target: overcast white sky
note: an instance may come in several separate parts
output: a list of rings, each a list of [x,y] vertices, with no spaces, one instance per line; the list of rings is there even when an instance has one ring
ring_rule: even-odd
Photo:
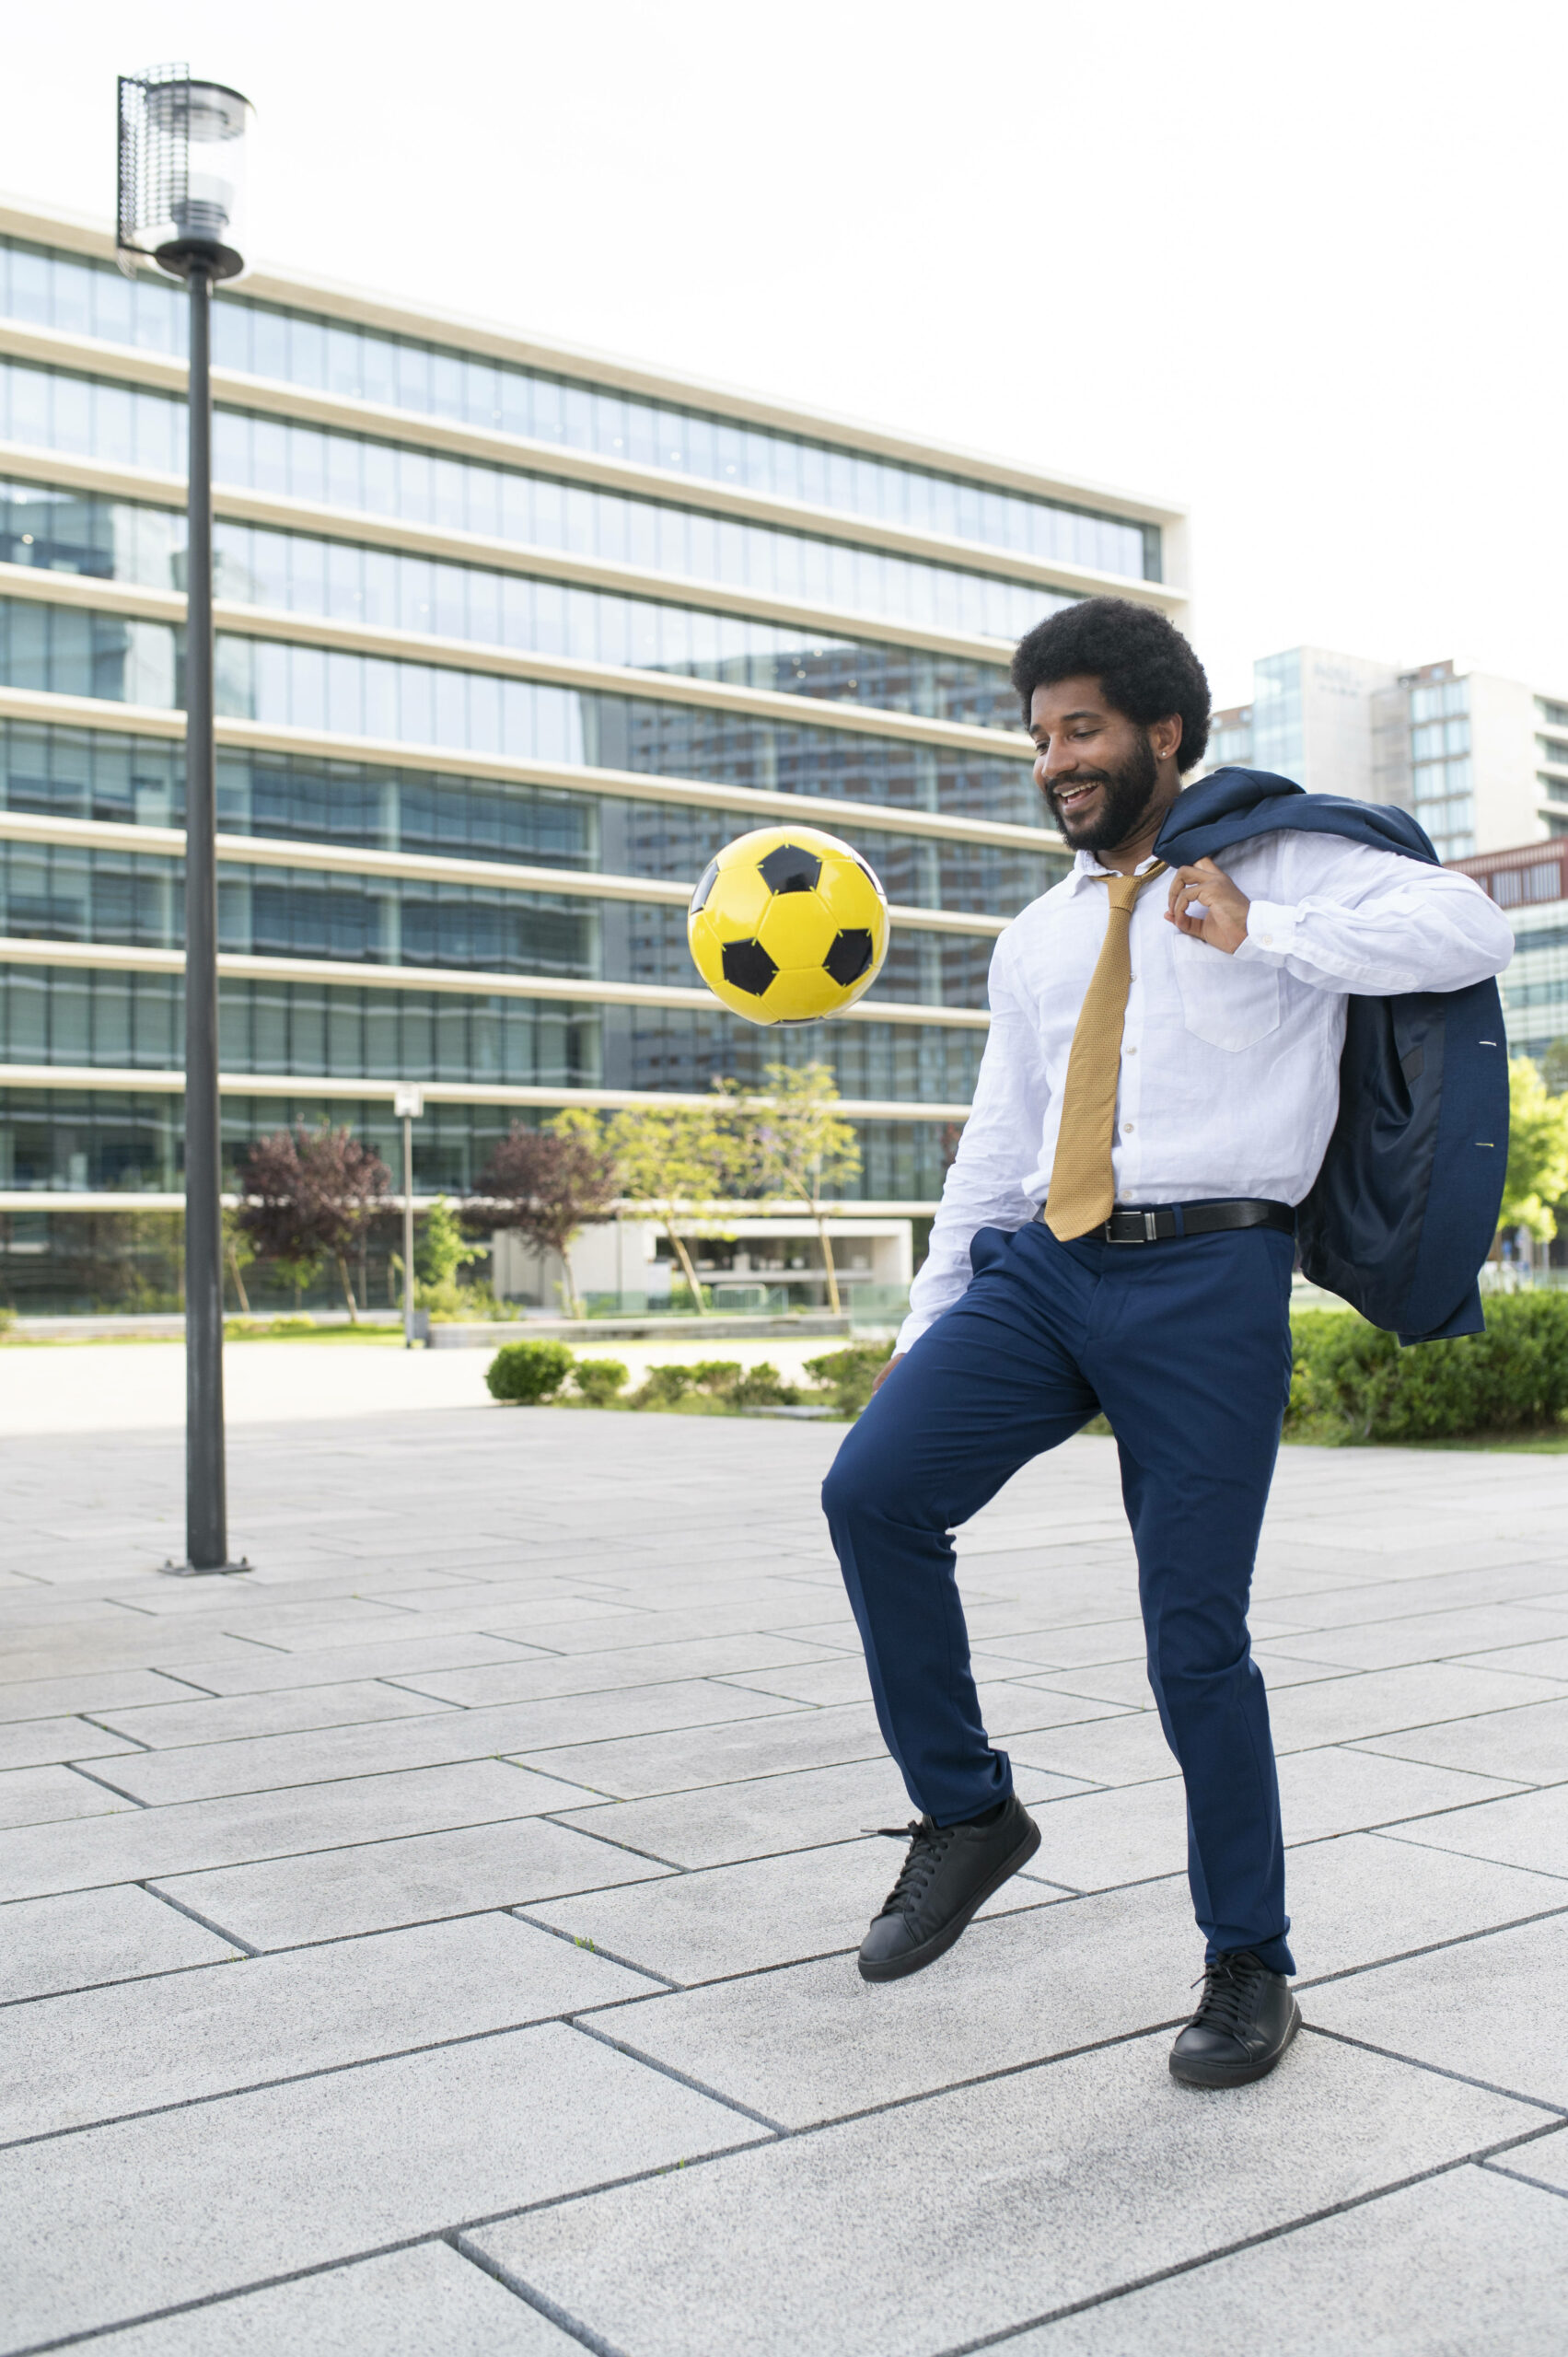
[[[26,12],[13,1],[0,18],[6,192],[109,217],[113,208],[113,75],[172,59],[243,87],[257,104],[251,221],[255,257],[1188,503],[1194,513],[1194,635],[1221,702],[1249,694],[1252,656],[1305,641],[1411,663],[1451,654],[1568,695],[1568,308],[1563,296],[1565,12],[1539,3],[1130,1],[1065,8],[1053,0],[583,1],[545,8],[533,0],[268,0],[251,7],[94,0]]]

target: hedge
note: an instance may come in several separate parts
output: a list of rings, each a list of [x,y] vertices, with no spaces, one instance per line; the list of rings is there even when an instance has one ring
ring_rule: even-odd
[[[1568,1412],[1568,1293],[1543,1291],[1487,1298],[1485,1334],[1401,1349],[1395,1339],[1348,1311],[1304,1310],[1292,1318],[1294,1372],[1284,1433],[1289,1439],[1331,1443],[1400,1443],[1538,1428],[1553,1423]]]
[[[486,1373],[486,1383],[494,1399],[510,1404],[537,1404],[557,1392],[574,1364],[574,1354],[565,1344],[547,1338],[509,1343],[498,1350]]]

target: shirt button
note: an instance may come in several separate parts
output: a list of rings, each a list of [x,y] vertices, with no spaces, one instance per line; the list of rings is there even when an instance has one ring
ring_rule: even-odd
[[[1132,1134],[1135,1129],[1135,1123],[1132,1121],[1126,1121],[1121,1125],[1124,1134]]]
[[[1124,1054],[1129,1056],[1137,1054],[1138,1051],[1136,1045],[1130,1045],[1123,1050]]]
[[[1264,946],[1272,946],[1272,934],[1265,932],[1257,936]]]

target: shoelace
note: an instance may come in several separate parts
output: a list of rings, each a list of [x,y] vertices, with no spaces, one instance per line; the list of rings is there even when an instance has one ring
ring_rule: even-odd
[[[1263,1968],[1248,1951],[1222,1955],[1209,1961],[1201,1979],[1204,1992],[1192,2021],[1238,2036],[1250,2026],[1259,1979]]]
[[[912,1913],[920,1905],[952,1839],[953,1829],[937,1829],[930,1817],[924,1817],[903,1827],[875,1829],[879,1836],[910,1841],[909,1852],[893,1887],[883,1905],[880,1914]]]

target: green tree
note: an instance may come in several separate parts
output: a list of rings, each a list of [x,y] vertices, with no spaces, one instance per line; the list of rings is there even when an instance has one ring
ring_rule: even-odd
[[[1499,1225],[1523,1227],[1539,1239],[1549,1240],[1559,1232],[1554,1207],[1568,1195],[1568,1097],[1551,1095],[1539,1065],[1527,1057],[1514,1057],[1510,1062],[1510,1141]]]
[[[414,1250],[415,1304],[421,1308],[449,1312],[460,1312],[465,1306],[459,1277],[464,1269],[485,1257],[486,1246],[470,1241],[447,1198],[436,1197],[424,1213],[416,1232]],[[401,1254],[391,1256],[391,1268],[401,1281],[403,1265]]]
[[[712,1109],[645,1106],[619,1110],[607,1124],[604,1144],[613,1160],[621,1193],[662,1224],[698,1314],[706,1314],[702,1287],[677,1220],[690,1228],[713,1227],[717,1205],[728,1190],[735,1155],[732,1116],[716,1101]]]
[[[818,1227],[830,1309],[838,1314],[842,1305],[828,1225],[828,1198],[838,1193],[860,1173],[861,1155],[854,1129],[838,1113],[839,1093],[830,1066],[819,1061],[797,1068],[773,1062],[763,1069],[764,1095],[735,1100],[741,1117],[751,1180],[758,1193],[791,1199],[804,1204]]]

